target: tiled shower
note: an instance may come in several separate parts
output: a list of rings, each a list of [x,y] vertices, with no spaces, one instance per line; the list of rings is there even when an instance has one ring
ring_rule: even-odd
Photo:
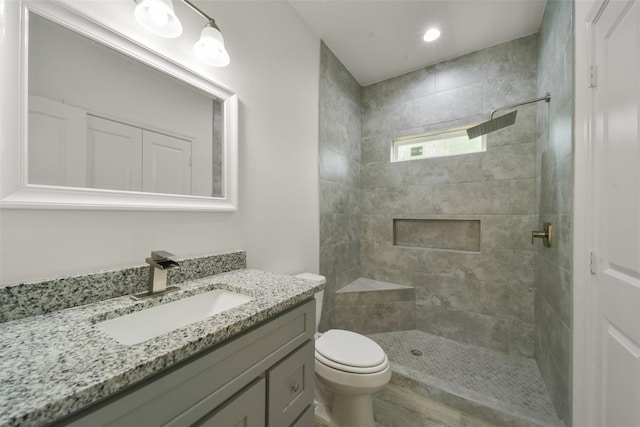
[[[320,271],[327,279],[322,329],[367,324],[363,333],[383,333],[409,329],[518,357],[535,359],[558,416],[570,426],[571,271],[572,77],[572,1],[548,1],[540,32],[362,88],[326,46],[321,47],[320,100]],[[516,125],[488,135],[486,153],[390,163],[390,147],[392,139],[450,129],[485,121],[491,109],[551,93],[551,103],[519,109]],[[361,278],[415,288],[415,311],[409,312],[405,301],[376,299],[364,306],[336,304],[336,293]],[[559,238],[552,248],[543,248],[541,242],[531,243],[531,231],[540,228],[543,222],[553,222]],[[451,249],[446,244],[463,227],[471,227],[466,250]],[[417,236],[431,230],[425,238],[405,239],[401,236]],[[366,323],[349,318],[367,316]]]

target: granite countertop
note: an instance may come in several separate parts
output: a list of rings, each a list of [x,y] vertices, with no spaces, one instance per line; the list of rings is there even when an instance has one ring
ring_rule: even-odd
[[[39,425],[50,423],[122,390],[200,352],[272,317],[312,297],[323,286],[311,281],[254,270],[243,269],[179,283],[180,291],[159,298],[137,301],[125,296],[2,323],[0,330],[0,426]],[[253,296],[253,300],[240,306],[142,343],[128,346],[122,345],[97,328],[93,323],[204,292],[213,289],[226,289]]]

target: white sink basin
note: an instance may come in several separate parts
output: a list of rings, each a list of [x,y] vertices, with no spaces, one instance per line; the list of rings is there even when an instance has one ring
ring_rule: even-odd
[[[96,326],[123,345],[133,345],[167,333],[251,301],[252,297],[225,290],[214,290],[182,299],[177,301],[143,310],[112,319],[97,323]]]

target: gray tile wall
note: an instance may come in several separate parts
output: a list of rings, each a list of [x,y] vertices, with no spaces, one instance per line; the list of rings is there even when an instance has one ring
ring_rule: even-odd
[[[546,248],[538,241],[535,262],[535,288],[536,356],[539,367],[559,416],[571,426],[572,294],[572,234],[573,144],[573,2],[569,0],[548,1],[539,34],[538,79],[538,94],[551,93],[552,99],[548,105],[539,105],[537,117],[536,172],[537,187],[536,204],[536,227],[540,229],[544,222],[551,222],[554,227],[556,240],[551,248]]]
[[[536,107],[525,108],[520,111],[515,125],[489,135],[487,153],[393,163],[388,162],[392,138],[477,123],[487,119],[489,112],[494,108],[534,97],[536,93],[538,35],[532,35],[365,87],[362,94],[361,251],[361,272],[363,277],[416,286],[416,327],[431,333],[490,348],[528,356],[534,356],[534,269],[535,252],[529,237],[535,223]],[[393,218],[476,219],[481,221],[481,241],[479,253],[393,246]]]
[[[319,108],[320,210],[320,273],[327,278],[320,330],[324,330],[334,327],[335,291],[343,287],[360,277],[360,167],[361,145],[361,88],[355,79],[333,54],[323,42],[321,47]]]

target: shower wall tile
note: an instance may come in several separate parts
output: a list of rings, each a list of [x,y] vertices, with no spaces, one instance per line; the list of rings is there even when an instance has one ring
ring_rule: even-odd
[[[433,190],[432,201],[433,207],[432,209],[433,213],[466,215],[473,214],[483,215],[507,213],[509,204],[509,190],[510,184],[506,181],[492,181],[490,182],[483,182],[461,183],[437,185]]]
[[[530,233],[535,227],[536,217],[533,215],[495,215],[482,217],[482,248],[499,248],[512,249],[531,250],[532,248],[530,237]]]
[[[341,289],[359,278],[361,274],[360,267],[359,263],[353,265],[353,267],[345,269],[336,275],[336,289]],[[357,255],[359,259],[359,250]]]
[[[387,281],[398,284],[411,286],[412,281],[412,272],[407,270],[381,267],[377,265],[369,263],[362,263],[361,268],[361,277],[368,278],[374,280]]]
[[[348,71],[323,43],[321,47],[320,77],[319,125],[320,223],[320,273],[327,278],[320,330],[325,330],[335,326],[335,292],[360,276],[360,263],[361,207],[360,183],[361,140],[361,87]]]
[[[324,43],[322,43],[320,53],[320,79],[331,83],[334,87],[336,92],[342,95],[340,97],[346,100],[356,101],[359,105],[361,94],[361,87],[346,68]]]
[[[416,286],[416,324],[419,329],[482,346],[529,355],[534,353],[533,327],[535,250],[529,239],[538,219],[535,215],[537,109],[529,106],[520,110],[515,125],[488,135],[486,153],[391,163],[389,158],[393,139],[485,122],[491,109],[536,96],[538,36],[532,35],[362,88],[362,130],[360,270],[363,277]],[[400,247],[393,245],[393,219],[412,219],[481,220],[481,244],[479,252]]]
[[[547,302],[557,315],[564,325],[570,325],[572,312],[571,273],[566,270],[561,268],[556,264],[541,256],[536,256],[536,270],[539,276],[536,284],[538,293],[540,298]]]
[[[362,334],[366,334],[415,329],[416,320],[415,318],[416,306],[414,301],[408,302],[389,302],[367,305],[337,306],[335,314],[335,328],[350,330]]]
[[[567,158],[556,166],[542,173],[541,178],[540,211],[549,214],[567,214],[572,212],[572,202],[573,196],[572,191],[573,185],[573,158]]]
[[[533,288],[529,286],[513,285],[497,282],[487,282],[469,279],[419,273],[416,273],[413,278],[416,291],[416,299],[421,305],[446,310],[461,310],[501,318],[521,321],[532,325],[534,320],[534,295]]]
[[[483,112],[482,99],[483,85],[479,83],[474,84],[416,98],[409,97],[403,102],[395,104],[379,106],[372,108],[363,107],[363,136],[368,136],[393,130],[394,131],[439,123],[456,119],[478,115]]]
[[[393,187],[405,186],[412,185],[411,168],[411,162],[398,162],[394,163],[384,162],[378,163],[369,163],[362,165],[361,176],[362,188],[370,188]]]
[[[362,199],[361,204],[363,213],[405,215],[418,214],[422,212],[433,213],[441,212],[433,207],[432,199],[434,189],[431,187],[410,186],[400,187],[363,188],[361,192]]]
[[[482,168],[490,175],[493,180],[507,180],[533,178],[535,175],[535,142],[497,147],[488,151],[483,158]]]
[[[570,420],[571,408],[571,360],[572,354],[571,350],[572,336],[571,330],[563,323],[554,310],[544,299],[536,297],[536,359],[553,403],[560,418],[566,421]]]
[[[510,252],[509,257],[509,270],[510,274],[509,279],[509,283],[528,284],[533,285],[535,280],[535,263],[536,253],[529,250],[515,250]]]
[[[411,182],[415,185],[431,185],[443,183],[450,183],[454,181],[454,175],[459,171],[472,171],[471,173],[478,173],[481,168],[481,155],[471,155],[469,156],[456,156],[443,158],[414,160],[402,162],[411,168]],[[464,183],[467,179],[458,179]],[[462,168],[463,163],[468,167]],[[468,158],[474,159],[470,162]]]
[[[360,193],[358,188],[325,180],[320,178],[320,199],[322,202],[320,206],[320,214],[330,214],[339,213],[343,214],[350,213],[359,213],[360,205]]]
[[[510,214],[533,214],[535,211],[536,189],[536,184],[535,177],[531,179],[517,180],[510,181],[510,188],[509,211]]]
[[[391,243],[393,240],[393,215],[375,214],[363,214],[361,217],[361,239],[364,241],[378,241]]]
[[[500,76],[507,78],[514,76],[524,79],[536,79],[536,52],[537,38],[535,34],[520,39],[515,43],[506,43],[482,50],[448,61],[436,65],[436,90],[440,91],[463,86],[478,82],[483,82],[488,79]]]
[[[536,142],[536,118],[537,110],[535,106],[524,107],[518,111],[515,124],[491,133],[487,135],[487,146],[492,147],[513,144]]]
[[[368,86],[373,90],[363,92],[362,97],[362,105],[364,109],[375,109],[381,106],[387,106],[404,102],[409,98],[422,97],[435,93],[435,71],[430,67],[414,71],[389,80],[388,80]]]
[[[515,320],[508,320],[506,323],[508,352],[514,354],[526,357],[533,358],[535,357],[535,350],[536,328],[535,323],[523,322]]]
[[[361,160],[363,164],[375,162],[382,162],[388,159],[391,148],[391,137],[385,134],[378,134],[367,137],[363,137],[361,142],[362,152]]]
[[[471,344],[506,352],[509,350],[506,325],[504,321],[496,317],[460,310],[449,310],[423,305],[420,301],[416,301],[416,328],[426,332]]]
[[[491,51],[488,49],[478,51],[435,65],[436,77],[436,84],[435,88],[438,92],[466,86],[476,83],[481,83],[485,81],[490,71]]]
[[[534,98],[536,94],[536,77],[510,79],[501,75],[487,80],[483,83],[483,113],[489,113],[495,109],[509,105],[518,103],[528,99]],[[494,115],[497,117],[510,110],[501,110]],[[534,65],[531,69],[535,69]]]
[[[346,99],[338,89],[332,82],[326,80],[321,76],[320,82],[322,95],[320,96],[319,105],[322,116],[322,120],[326,125],[321,124],[319,132],[320,137],[323,141],[323,148],[327,148],[342,154],[358,160],[360,159],[360,128],[361,114],[359,105],[356,98],[355,100]]]
[[[537,228],[541,229],[543,222],[551,222],[554,228],[554,241],[551,248],[544,247],[540,242],[536,242],[535,263],[535,288],[536,360],[559,417],[571,426],[571,355],[572,335],[571,331],[572,295],[572,252],[573,146],[573,2],[569,0],[552,0],[547,2],[539,34],[537,94],[541,95],[547,92],[551,93],[551,103],[537,106],[536,193],[536,208]]]
[[[557,115],[550,120],[548,131],[548,144],[542,153],[542,173],[546,171],[572,155],[573,103],[566,102],[564,106],[559,110]],[[552,101],[555,102],[555,97]]]

